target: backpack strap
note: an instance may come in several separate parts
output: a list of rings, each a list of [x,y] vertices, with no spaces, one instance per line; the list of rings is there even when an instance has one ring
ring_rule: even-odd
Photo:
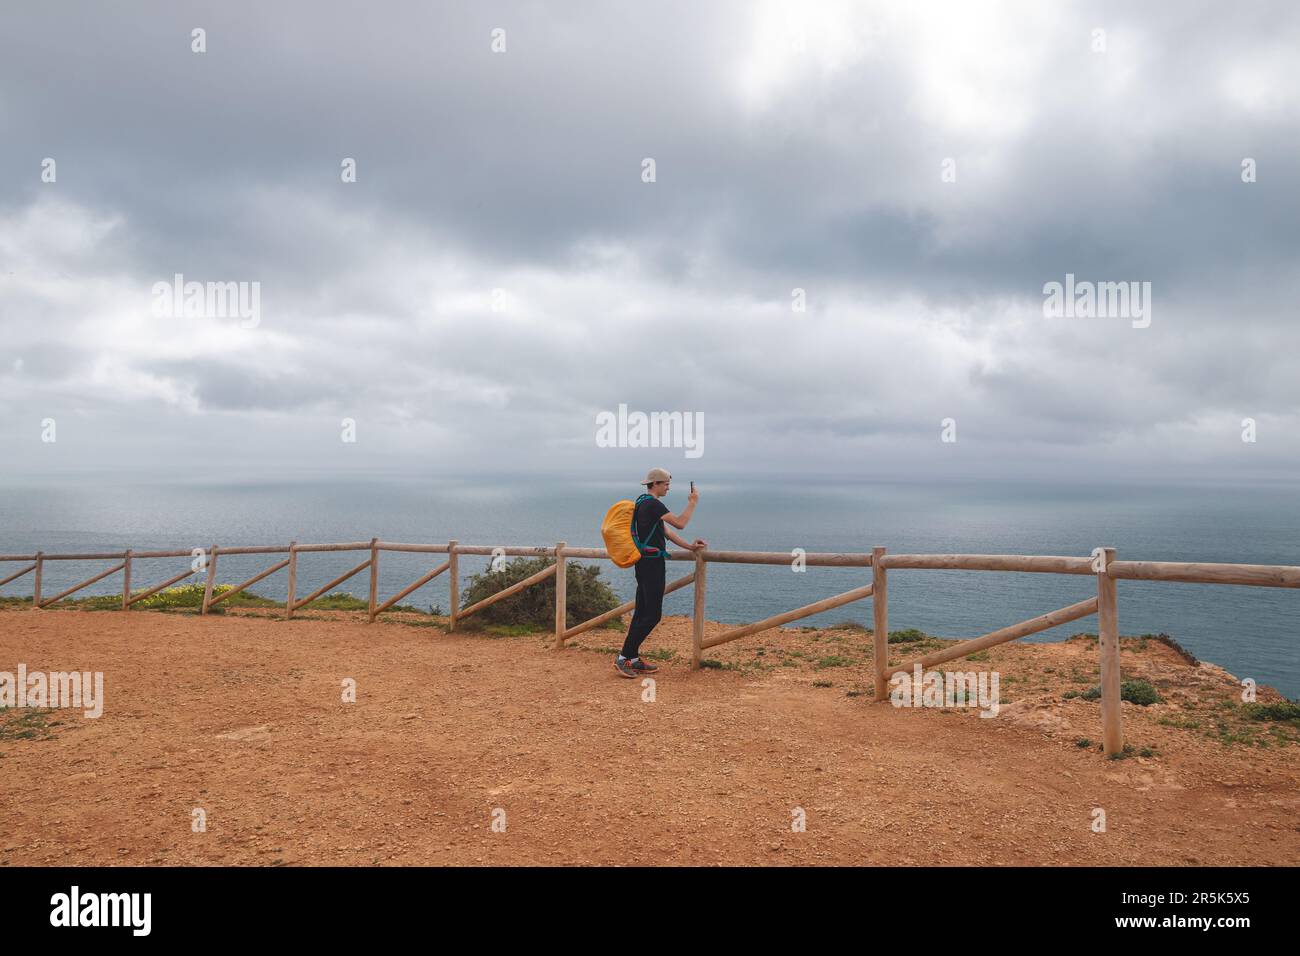
[[[655,497],[645,492],[636,499],[631,524],[631,532],[634,543],[643,556],[657,556],[661,553],[661,549],[643,544],[637,533],[637,515],[642,502],[646,499]],[[656,524],[663,520],[661,516],[655,520]],[[652,526],[650,534],[653,534],[654,524]]]

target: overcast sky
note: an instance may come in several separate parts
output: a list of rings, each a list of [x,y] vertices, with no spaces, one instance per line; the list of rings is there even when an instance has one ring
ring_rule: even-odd
[[[1293,2],[1009,3],[460,3],[7,3],[0,59],[0,470],[12,477],[181,471],[216,475],[517,473],[618,478],[660,463],[685,475],[796,474],[863,477],[986,476],[1289,478],[1300,463],[1300,11]],[[703,415],[703,453],[597,447],[596,415],[619,408]],[[1045,318],[1043,286],[1071,274],[1080,281],[1151,282],[1150,326],[1121,317]],[[258,320],[154,315],[154,284],[180,273],[189,281],[260,283]],[[343,159],[356,159],[356,182],[341,181]],[[1256,442],[1242,442],[1243,418],[1256,420]],[[193,29],[206,30],[206,53],[193,52]],[[792,310],[793,289],[805,289],[807,311]],[[956,442],[942,442],[943,419],[954,420]],[[356,442],[343,441],[342,419],[354,419]]]

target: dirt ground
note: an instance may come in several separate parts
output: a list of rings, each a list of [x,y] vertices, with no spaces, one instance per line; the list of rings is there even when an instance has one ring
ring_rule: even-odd
[[[0,711],[0,865],[83,864],[652,864],[1063,864],[1067,865],[1296,864],[1300,857],[1300,745],[1264,734],[1253,743],[1222,722],[1240,688],[1210,664],[1194,667],[1157,641],[1124,640],[1124,677],[1147,676],[1167,701],[1147,708],[1123,704],[1130,758],[1110,761],[1098,753],[1099,704],[1061,694],[1096,682],[1096,642],[1004,645],[981,664],[955,662],[947,668],[992,668],[1001,674],[1004,705],[993,719],[971,710],[907,709],[871,701],[870,636],[859,629],[771,631],[706,652],[721,667],[689,670],[689,619],[667,618],[645,645],[661,658],[651,702],[640,682],[618,678],[610,656],[622,632],[588,631],[573,648],[555,652],[544,635],[505,637],[456,632],[394,615],[373,626],[354,613],[308,613],[288,622],[251,610],[203,618],[181,613],[0,609],[0,671],[102,670],[105,682],[104,716],[90,720],[69,709],[36,716]],[[356,680],[356,702],[342,702],[346,678]],[[194,832],[194,810],[205,813],[206,830]],[[1105,832],[1093,832],[1098,808],[1105,813]],[[802,809],[806,830],[791,827]]]

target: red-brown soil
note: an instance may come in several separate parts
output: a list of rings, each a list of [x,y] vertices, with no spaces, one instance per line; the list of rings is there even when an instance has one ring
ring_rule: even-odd
[[[267,613],[237,612],[203,618],[181,613],[0,609],[0,670],[91,670],[105,673],[105,712],[98,720],[65,709],[50,713],[45,730],[27,739],[1,733],[16,711],[0,712],[0,865],[45,864],[1294,864],[1300,861],[1300,746],[1235,717],[1239,687],[1217,667],[1189,665],[1164,644],[1124,639],[1124,677],[1148,677],[1168,702],[1145,708],[1123,704],[1126,737],[1138,751],[1115,761],[1076,741],[1101,739],[1098,704],[1060,694],[1096,683],[1097,645],[1091,640],[1002,646],[981,663],[953,662],[950,669],[997,669],[1008,704],[991,720],[968,710],[902,709],[871,701],[870,636],[860,630],[768,632],[707,652],[723,669],[689,670],[689,619],[668,618],[645,647],[676,652],[656,674],[654,702],[644,702],[641,683],[617,677],[609,654],[622,632],[590,631],[562,653],[549,649],[549,636],[502,637],[456,632],[398,615],[372,626],[353,613],[308,613],[288,623]],[[341,702],[344,678],[356,679],[356,703]],[[1106,833],[1093,832],[1094,807],[1105,810]],[[796,807],[806,812],[806,832],[791,831]],[[195,808],[206,812],[206,832],[192,832]],[[506,832],[493,832],[494,811],[505,811]]]

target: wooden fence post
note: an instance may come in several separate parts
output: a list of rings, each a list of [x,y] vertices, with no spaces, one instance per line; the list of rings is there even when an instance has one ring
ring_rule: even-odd
[[[286,608],[286,619],[291,618],[293,614],[293,607],[296,588],[297,541],[291,541],[289,552],[288,578]]]
[[[691,668],[695,670],[701,667],[702,646],[706,597],[706,572],[707,564],[701,551],[694,551],[695,570],[692,640],[692,653]]]
[[[214,542],[208,556],[208,563],[203,602],[201,611],[201,615],[206,615],[212,598],[215,582],[218,547]]]
[[[38,551],[35,562],[34,593],[34,601],[33,605],[34,609],[40,609],[41,602],[43,564],[44,559],[42,551]]]
[[[376,537],[371,540],[371,555],[369,589],[368,623],[374,623],[376,616],[378,572],[378,552],[377,543],[379,539]]]
[[[131,606],[130,601],[130,593],[132,573],[132,561],[133,549],[128,549],[124,554],[123,582],[122,601],[122,611],[129,611]]]
[[[887,698],[888,636],[887,575],[881,561],[886,552],[885,547],[873,547],[872,555],[873,650],[875,678],[875,701],[883,701]]]
[[[1097,577],[1100,668],[1101,674],[1101,709],[1103,740],[1103,748],[1106,755],[1119,754],[1123,749],[1123,737],[1121,707],[1121,672],[1119,642],[1117,598],[1117,581],[1106,573],[1116,554],[1115,548],[1102,548],[1102,568]]]
[[[564,643],[564,632],[567,626],[567,579],[566,560],[563,555],[563,551],[568,542],[561,541],[556,544],[556,572],[555,583],[556,595],[555,618],[555,650],[563,649]]]
[[[449,568],[450,579],[449,584],[449,632],[454,631],[456,622],[458,599],[458,557],[456,551],[458,540],[454,539],[448,542]]]

